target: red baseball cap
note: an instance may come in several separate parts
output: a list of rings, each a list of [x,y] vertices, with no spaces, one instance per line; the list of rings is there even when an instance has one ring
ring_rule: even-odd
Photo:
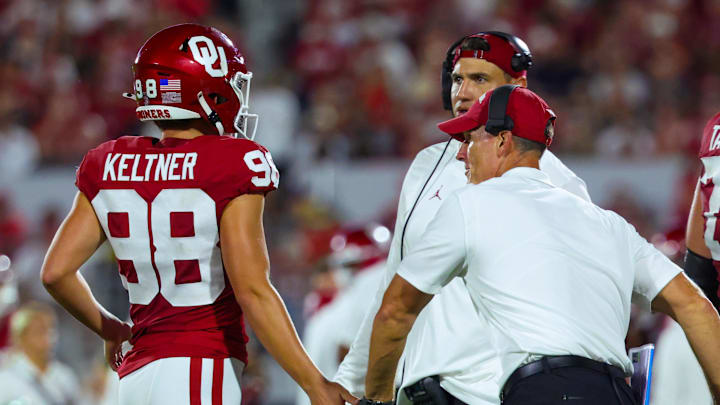
[[[452,67],[454,66],[460,58],[471,58],[484,59],[497,66],[513,78],[527,77],[527,70],[515,71],[512,67],[511,61],[514,55],[518,52],[509,41],[497,35],[490,33],[481,33],[467,36],[465,39],[474,37],[483,38],[489,44],[489,50],[485,51],[481,50],[462,50],[460,43],[453,51]]]
[[[545,101],[533,92],[523,87],[516,87],[510,94],[506,108],[505,114],[513,120],[513,127],[511,131],[513,135],[545,144],[549,146],[553,139],[545,135],[545,129],[549,120],[554,123],[556,116]],[[438,128],[459,141],[464,142],[464,133],[485,125],[489,117],[489,105],[495,89],[486,93],[475,102],[468,112],[450,120],[438,124]]]

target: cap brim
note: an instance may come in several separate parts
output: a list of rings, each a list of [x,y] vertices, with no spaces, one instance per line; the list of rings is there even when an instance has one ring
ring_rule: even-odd
[[[480,126],[478,122],[469,117],[467,113],[464,114],[449,120],[442,122],[437,125],[439,129],[456,139],[464,142],[464,138],[463,134],[468,131],[474,130]]]

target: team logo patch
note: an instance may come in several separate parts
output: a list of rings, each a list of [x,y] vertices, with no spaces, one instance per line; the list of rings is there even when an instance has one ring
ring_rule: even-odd
[[[180,92],[161,92],[162,99],[162,103],[164,104],[175,103],[182,103],[181,94]]]

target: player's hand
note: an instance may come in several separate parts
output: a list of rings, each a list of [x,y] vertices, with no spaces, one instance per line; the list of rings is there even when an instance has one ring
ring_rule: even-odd
[[[122,343],[130,339],[132,334],[130,325],[126,323],[121,323],[114,332],[114,337],[108,340],[105,340],[105,357],[108,364],[113,371],[117,371],[123,360],[122,349]]]
[[[332,404],[337,405],[344,405],[345,403],[349,403],[355,405],[358,403],[359,399],[350,394],[346,389],[337,383],[323,379],[322,383],[317,388],[309,390],[307,393],[311,401],[311,405],[328,405]]]

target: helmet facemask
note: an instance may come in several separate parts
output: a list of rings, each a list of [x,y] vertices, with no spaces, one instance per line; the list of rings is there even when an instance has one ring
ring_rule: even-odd
[[[249,140],[254,140],[254,138],[259,118],[258,114],[253,114],[249,113],[249,105],[250,85],[252,77],[252,72],[244,73],[237,71],[230,81],[230,85],[238,98],[240,107],[234,121],[234,128],[238,131],[237,133]]]

